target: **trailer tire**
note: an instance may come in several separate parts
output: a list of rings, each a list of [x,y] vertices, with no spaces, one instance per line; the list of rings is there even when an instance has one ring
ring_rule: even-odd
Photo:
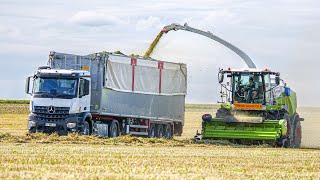
[[[163,138],[164,133],[163,132],[163,125],[159,124],[157,125],[156,126],[156,137],[159,138]]]
[[[178,124],[174,124],[173,134],[176,136],[181,136],[183,132],[183,127],[182,123],[176,123]]]
[[[164,134],[166,139],[172,139],[172,129],[170,124],[166,124],[164,128]]]
[[[118,136],[119,136],[119,132],[117,123],[114,121],[112,121],[112,122],[109,129],[109,136],[110,138],[114,138]]]
[[[150,128],[148,132],[148,137],[151,138],[155,138],[156,136],[156,129],[155,124],[150,124]]]

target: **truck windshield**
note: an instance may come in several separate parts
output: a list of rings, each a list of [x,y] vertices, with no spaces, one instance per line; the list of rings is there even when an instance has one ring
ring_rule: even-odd
[[[73,98],[77,96],[77,84],[78,80],[76,79],[65,79],[47,78],[43,78],[39,77],[41,78],[36,78],[34,81],[34,85],[33,92],[35,96],[46,98],[48,97],[61,98]]]
[[[239,73],[241,74],[236,74],[234,77],[234,88],[235,86],[234,95],[234,100],[235,102],[244,103],[263,103],[264,101],[264,95],[263,86],[262,75],[260,74],[251,74]]]

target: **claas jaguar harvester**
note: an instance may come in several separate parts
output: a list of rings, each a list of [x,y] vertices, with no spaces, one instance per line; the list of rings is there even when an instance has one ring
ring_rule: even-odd
[[[277,146],[290,147],[301,147],[301,122],[304,118],[300,118],[296,111],[297,107],[296,93],[289,88],[280,78],[280,73],[271,71],[269,69],[261,70],[255,68],[241,69],[233,69],[229,68],[226,70],[220,70],[218,77],[219,82],[221,85],[221,107],[217,112],[214,118],[209,114],[204,114],[202,118],[202,139],[229,139],[243,141],[249,140],[259,142],[270,142]],[[225,78],[228,78],[224,84]]]
[[[304,118],[300,118],[296,111],[297,107],[296,93],[289,88],[280,78],[280,73],[271,71],[267,69],[263,70],[257,69],[255,65],[248,55],[236,46],[217,36],[208,31],[204,31],[188,26],[187,24],[181,25],[174,23],[163,28],[150,46],[144,56],[146,58],[150,57],[159,41],[163,35],[171,31],[176,31],[180,30],[198,34],[209,38],[228,48],[241,57],[241,58],[247,65],[249,69],[231,69],[219,71],[219,82],[221,85],[221,107],[217,112],[214,118],[209,114],[203,115],[202,129],[202,133],[198,133],[195,138],[197,141],[202,135],[202,139],[226,139],[252,143],[257,142],[267,142],[284,147],[301,147],[301,122]],[[225,76],[228,78],[224,84]]]
[[[27,78],[26,87],[26,93],[31,94],[30,113],[28,120],[28,126],[29,132],[34,133],[36,132],[66,134],[71,132],[89,135],[95,134],[101,137],[115,137],[120,135],[129,134],[141,136],[171,138],[173,134],[181,135],[184,122],[185,99],[187,80],[187,70],[185,64],[167,62],[155,60],[150,58],[132,57],[121,54],[103,52],[84,56],[54,52],[50,52],[48,66],[39,67],[33,76]]]

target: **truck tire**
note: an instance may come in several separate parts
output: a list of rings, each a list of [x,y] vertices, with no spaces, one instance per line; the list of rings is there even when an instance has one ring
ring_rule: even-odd
[[[159,138],[163,138],[164,133],[163,130],[163,125],[159,124],[157,125],[156,126],[156,137]]]
[[[155,133],[156,129],[155,124],[150,124],[150,128],[148,132],[148,137],[151,138],[155,138],[156,136],[156,131]]]
[[[33,127],[29,130],[27,131],[32,134],[32,133],[36,133],[36,129],[37,128]]]
[[[223,108],[219,108],[216,113],[216,118],[225,118],[226,116],[230,116],[231,114],[230,110]]]
[[[300,148],[301,146],[301,141],[302,135],[301,124],[299,116],[297,116],[295,120],[294,126],[293,137],[293,148]]]
[[[89,121],[84,121],[83,126],[81,132],[82,135],[90,135],[90,126],[88,122]]]
[[[166,124],[164,127],[164,135],[166,139],[172,139],[172,129],[170,124]]]
[[[113,121],[110,126],[109,129],[109,136],[110,138],[114,138],[118,136],[119,136],[118,126],[116,122],[114,121]]]

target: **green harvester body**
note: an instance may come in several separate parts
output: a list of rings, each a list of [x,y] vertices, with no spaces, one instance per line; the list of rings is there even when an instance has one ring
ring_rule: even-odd
[[[212,118],[209,114],[203,116],[202,127],[202,139],[219,139],[240,140],[278,142],[281,146],[284,140],[293,141],[289,139],[294,133],[292,129],[295,124],[296,119],[301,120],[296,114],[297,104],[296,93],[288,88],[285,83],[282,87],[278,82],[272,84],[270,75],[276,75],[279,79],[279,73],[259,71],[253,71],[255,72],[239,71],[219,71],[223,74],[229,74],[230,79],[229,88],[224,85],[222,85],[226,90],[230,89],[229,94],[221,90],[222,97],[228,99],[221,103],[221,106],[216,115],[217,116]],[[245,80],[246,76],[252,76],[261,77],[261,86],[260,90],[262,94],[261,100],[253,101],[250,102],[246,100],[248,95],[240,95],[242,86],[242,82],[241,78]],[[223,80],[220,80],[221,74],[219,79],[220,85]]]

